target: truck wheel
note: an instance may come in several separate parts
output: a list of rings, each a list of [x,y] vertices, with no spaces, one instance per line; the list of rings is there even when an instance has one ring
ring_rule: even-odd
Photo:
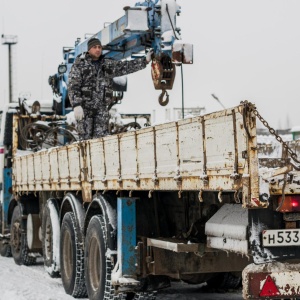
[[[84,261],[83,244],[80,240],[79,233],[79,228],[76,223],[75,217],[73,212],[69,212],[65,214],[63,219],[61,228],[60,245],[60,256],[61,276],[63,285],[65,290],[67,294],[71,295],[76,298],[85,297],[86,295],[86,290],[84,278]]]
[[[26,220],[22,220],[22,216],[20,207],[17,205],[14,209],[12,216],[11,223],[11,227],[10,234],[11,232],[10,242],[12,255],[16,264],[21,265],[30,265],[35,264],[37,258],[29,256],[29,250],[27,245],[26,226]]]
[[[55,199],[49,199],[46,204],[44,210],[43,214],[42,233],[43,238],[42,243],[43,250],[44,264],[46,270],[51,277],[58,277],[60,272],[60,259],[59,255],[60,243],[60,226],[58,212],[56,208]]]
[[[1,242],[0,251],[1,256],[6,257],[10,257],[12,256],[11,252],[11,248],[9,244],[7,243],[5,243]]]
[[[236,289],[240,287],[242,279],[242,277],[229,272],[224,272],[226,273],[221,273],[212,278],[207,281],[207,286],[208,288],[223,289],[227,290],[230,289]]]
[[[155,300],[157,292],[139,292],[137,293],[126,293],[120,294],[119,299],[122,300]]]
[[[112,266],[110,258],[106,257],[107,245],[106,231],[106,226],[103,215],[96,215],[92,217],[89,223],[87,230],[85,242],[85,275],[87,291],[89,299],[93,300],[100,299],[114,299],[114,289],[111,284],[111,272]]]
[[[211,273],[203,273],[199,274],[182,274],[179,279],[188,284],[200,284],[206,282],[208,282],[211,278],[216,276],[215,274]]]

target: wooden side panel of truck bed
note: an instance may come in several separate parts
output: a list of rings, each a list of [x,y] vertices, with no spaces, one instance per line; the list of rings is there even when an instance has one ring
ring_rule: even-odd
[[[225,191],[237,191],[242,189],[246,197],[258,197],[258,165],[255,133],[250,140],[243,125],[246,124],[249,131],[256,133],[255,118],[243,118],[243,105],[237,107],[205,115],[145,128],[140,130],[107,137],[79,142],[69,145],[40,151],[36,153],[23,156],[15,156],[13,160],[13,192],[40,191],[46,190],[58,191],[81,190],[85,188],[93,190],[127,190],[131,191],[140,190],[169,190],[178,191],[193,190],[201,192],[206,190]],[[251,174],[257,174],[256,178],[251,178]]]

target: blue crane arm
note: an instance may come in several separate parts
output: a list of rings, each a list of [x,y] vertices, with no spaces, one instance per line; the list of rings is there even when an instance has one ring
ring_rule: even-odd
[[[180,13],[180,9],[175,0],[164,0],[160,1],[156,0],[136,3],[134,7],[124,7],[125,15],[114,22],[109,24],[104,28],[93,36],[99,38],[107,51],[106,56],[118,59],[124,59],[144,50],[148,47],[153,48],[157,56],[164,54],[172,58],[172,46],[176,39],[180,39],[180,29],[176,27],[176,15]],[[89,39],[75,44],[75,56],[87,51],[87,43]]]
[[[99,38],[103,46],[103,53],[107,57],[120,60],[132,57],[145,55],[146,50],[152,48],[154,51],[154,56],[152,64],[152,77],[155,89],[172,89],[175,76],[175,65],[182,63],[190,64],[193,62],[192,49],[192,45],[183,43],[180,34],[180,29],[176,25],[176,18],[181,12],[180,7],[175,0],[149,0],[142,2],[138,2],[132,7],[124,7],[125,15],[114,22],[110,23],[100,31],[82,41],[77,39],[74,47],[64,47],[63,52],[64,62],[59,67],[58,73],[51,77],[53,92],[62,97],[62,105],[66,107],[67,95],[67,89],[68,75],[75,58],[79,55],[87,51],[87,44],[90,38],[95,37]],[[66,111],[59,111],[64,114]],[[52,82],[56,81],[56,85]]]

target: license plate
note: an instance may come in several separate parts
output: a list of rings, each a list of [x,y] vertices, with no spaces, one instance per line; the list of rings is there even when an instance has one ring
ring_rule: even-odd
[[[269,247],[276,246],[295,246],[300,245],[300,229],[284,229],[280,230],[264,230],[262,234],[263,242],[263,246]]]

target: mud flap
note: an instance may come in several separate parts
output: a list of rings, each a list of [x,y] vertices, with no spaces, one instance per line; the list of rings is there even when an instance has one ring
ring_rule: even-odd
[[[296,298],[300,297],[300,264],[292,264],[275,262],[273,263],[263,264],[259,265],[251,264],[246,267],[243,272],[243,299],[266,299]]]

